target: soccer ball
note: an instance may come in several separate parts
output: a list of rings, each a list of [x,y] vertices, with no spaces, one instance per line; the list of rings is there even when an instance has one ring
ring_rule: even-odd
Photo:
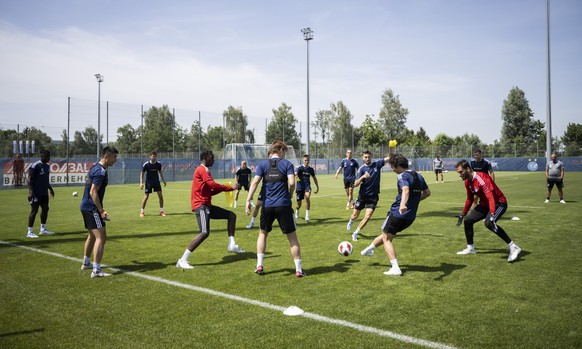
[[[73,198],[74,197],[77,197],[78,195],[78,191],[77,193],[76,191],[72,193]]]
[[[353,249],[353,247],[351,243],[347,241],[342,241],[338,246],[338,250],[339,254],[344,256],[348,256],[352,253]]]

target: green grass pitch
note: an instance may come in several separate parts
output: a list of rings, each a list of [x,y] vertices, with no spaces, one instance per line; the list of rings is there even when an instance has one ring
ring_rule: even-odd
[[[445,183],[434,183],[433,173],[423,173],[433,194],[421,204],[418,217],[412,226],[396,236],[395,245],[403,277],[389,277],[382,274],[390,265],[381,247],[369,258],[359,254],[380,231],[380,226],[396,194],[396,174],[384,173],[379,207],[348,258],[337,254],[337,243],[351,238],[345,227],[351,211],[346,211],[343,182],[330,176],[319,176],[320,192],[312,197],[311,222],[298,219],[298,233],[306,278],[296,279],[288,241],[276,227],[269,236],[265,264],[266,275],[255,275],[257,229],[246,229],[249,218],[242,207],[246,193],[242,192],[239,201],[236,241],[247,252],[241,255],[227,254],[226,221],[212,221],[210,236],[189,258],[195,269],[183,271],[174,266],[197,230],[195,217],[190,210],[190,182],[168,183],[164,190],[166,217],[157,216],[157,195],[151,195],[144,218],[138,218],[142,193],[137,185],[113,185],[108,187],[104,204],[111,216],[103,264],[122,270],[107,278],[90,279],[90,271],[79,270],[86,235],[79,210],[80,197],[72,197],[72,191],[83,192],[81,187],[59,187],[50,205],[48,227],[58,234],[32,239],[25,238],[29,208],[26,190],[0,190],[0,348],[419,348],[424,346],[470,348],[582,348],[581,226],[582,173],[566,173],[565,204],[559,204],[555,187],[551,203],[545,205],[545,182],[544,173],[496,172],[497,182],[508,198],[509,209],[499,223],[523,250],[517,262],[509,264],[505,243],[479,223],[475,228],[476,255],[455,255],[466,246],[462,227],[454,226],[465,199],[464,185],[455,173],[445,173]],[[293,305],[318,316],[286,316],[279,310]],[[225,194],[216,195],[212,203],[225,207]],[[398,334],[414,340],[403,342]],[[36,217],[35,233],[41,221]]]

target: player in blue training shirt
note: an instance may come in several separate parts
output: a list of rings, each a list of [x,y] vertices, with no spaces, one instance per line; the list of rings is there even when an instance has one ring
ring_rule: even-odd
[[[40,206],[41,210],[40,219],[41,221],[41,227],[39,233],[41,235],[50,235],[54,232],[47,230],[46,225],[48,217],[49,205],[49,190],[50,192],[50,197],[54,197],[54,191],[50,183],[50,168],[49,163],[51,155],[49,150],[44,150],[40,152],[40,160],[32,164],[28,171],[29,177],[28,184],[29,190],[28,201],[31,207],[31,210],[28,219],[28,223],[27,238],[39,238],[33,231],[33,225]]]
[[[260,229],[257,244],[257,266],[255,271],[258,275],[264,273],[263,264],[268,234],[272,229],[273,221],[277,220],[283,233],[287,235],[295,265],[297,279],[306,275],[302,269],[300,247],[297,237],[295,220],[293,214],[291,196],[295,188],[294,166],[291,162],[284,158],[288,149],[286,144],[280,140],[275,140],[271,145],[269,151],[269,159],[262,161],[256,168],[255,176],[249,189],[245,209],[247,216],[252,212],[250,203],[254,193],[262,179],[265,192],[260,219]]]
[[[101,272],[101,262],[107,237],[106,232],[106,225],[105,221],[109,220],[109,215],[103,206],[103,201],[106,188],[108,184],[108,176],[107,169],[117,161],[118,150],[108,146],[102,149],[100,161],[93,165],[88,173],[83,196],[80,207],[86,229],[88,230],[88,236],[84,246],[84,256],[81,270],[92,269],[91,278],[109,276],[112,274]],[[91,265],[90,260],[91,253],[93,253],[93,265]]]
[[[342,159],[338,168],[335,174],[335,177],[337,180],[339,173],[343,170],[344,186],[348,200],[346,205],[346,209],[353,208],[353,193],[354,183],[356,179],[356,174],[359,167],[358,161],[352,158],[352,150],[347,148],[346,153],[346,158]]]
[[[381,171],[386,162],[387,162],[391,156],[372,162],[372,153],[366,149],[362,154],[364,164],[359,168],[354,185],[356,187],[360,186],[359,194],[354,206],[353,212],[347,224],[347,231],[351,230],[353,222],[359,217],[361,210],[366,209],[364,217],[352,235],[352,241],[358,241],[358,234],[366,225],[375,211],[379,198]]]
[[[166,187],[166,182],[163,175],[161,163],[157,161],[157,152],[153,150],[150,154],[150,159],[142,165],[142,170],[140,174],[140,189],[143,189],[144,185],[144,173],[145,175],[145,188],[140,211],[140,217],[144,217],[144,212],[150,193],[155,192],[157,193],[159,200],[159,216],[166,216],[164,209],[164,200],[160,181],[160,177]]]
[[[299,212],[302,205],[303,198],[305,199],[306,205],[305,221],[309,221],[309,213],[311,205],[310,201],[311,191],[311,179],[312,177],[316,187],[314,194],[318,194],[319,188],[318,181],[315,174],[315,170],[309,164],[310,160],[310,156],[306,154],[303,157],[303,165],[298,166],[295,171],[296,185],[296,205],[295,218],[298,219]]]
[[[389,209],[387,216],[382,226],[383,233],[374,239],[373,243],[361,252],[362,256],[372,256],[375,248],[383,244],[388,258],[391,264],[391,268],[383,274],[398,276],[403,275],[397,261],[396,254],[392,241],[398,232],[402,231],[409,227],[415,220],[420,201],[430,196],[430,191],[423,177],[414,171],[408,169],[408,160],[400,154],[396,154],[391,156],[388,162],[395,173],[398,174],[397,181],[398,193],[394,202]]]

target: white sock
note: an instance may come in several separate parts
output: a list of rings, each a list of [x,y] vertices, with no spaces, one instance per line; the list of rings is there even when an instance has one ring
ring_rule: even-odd
[[[188,261],[189,257],[190,256],[192,252],[187,249],[186,250],[183,255],[181,259],[182,260],[184,261]]]
[[[254,223],[255,221],[255,217],[252,217],[251,219],[251,223]]]
[[[144,208],[141,208],[140,211],[142,213],[144,213]]]
[[[234,236],[228,236],[229,243],[230,247],[232,245],[236,245]]]
[[[261,254],[257,253],[257,267],[263,265],[264,254]]]
[[[298,215],[299,215],[299,209],[296,209],[295,214]]]
[[[390,260],[390,262],[392,266],[392,268],[394,268],[399,269],[399,265],[398,264],[397,259],[392,259],[394,260]]]
[[[350,201],[348,201],[346,205],[348,208],[350,204]]]
[[[46,224],[41,224],[41,230],[46,230]]]
[[[296,272],[301,272],[302,270],[301,259],[295,259],[294,261],[296,269]]]
[[[360,232],[360,228],[358,227],[354,232],[353,234],[358,234]]]
[[[160,207],[160,212],[164,211],[164,208],[162,207]]]
[[[373,244],[375,243],[371,243],[365,250],[373,250],[377,247]]]
[[[512,240],[508,245],[509,248],[512,248],[516,246],[514,242]]]
[[[31,233],[33,232],[33,227],[28,227],[28,232]]]
[[[467,247],[468,248],[472,250],[474,250],[474,245],[472,244],[468,244]]]
[[[101,269],[101,264],[99,263],[94,263],[93,266],[93,271],[96,272],[100,271]]]
[[[83,260],[83,264],[88,265],[86,264],[90,264],[90,258],[88,256],[84,256]]]
[[[306,216],[309,216],[309,210],[306,210]]]

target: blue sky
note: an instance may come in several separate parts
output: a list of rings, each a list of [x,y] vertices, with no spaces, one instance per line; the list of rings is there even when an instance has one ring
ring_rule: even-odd
[[[216,118],[230,105],[242,107],[254,127],[264,130],[264,122],[281,103],[287,103],[305,128],[306,116],[306,45],[300,29],[307,26],[314,30],[314,40],[310,42],[310,115],[341,100],[354,115],[354,124],[359,126],[366,114],[379,114],[382,91],[392,89],[409,111],[407,127],[416,131],[422,126],[432,139],[440,132],[454,137],[465,133],[476,134],[488,144],[500,138],[502,105],[511,88],[516,86],[523,90],[537,119],[546,121],[546,61],[545,0],[470,0],[257,1],[199,1],[73,0],[51,1],[0,1],[0,129],[16,129],[16,124],[39,127],[56,139],[67,126],[66,97],[97,102],[97,86],[94,73],[105,75],[101,91],[102,100],[131,105],[168,105],[173,108],[217,113]],[[561,136],[569,123],[582,123],[582,101],[579,90],[582,79],[582,2],[577,0],[551,0],[552,129],[554,135]],[[77,125],[96,127],[96,112],[90,111]],[[111,134],[128,121],[122,118],[110,121]],[[178,123],[188,129],[192,118],[178,119]]]

